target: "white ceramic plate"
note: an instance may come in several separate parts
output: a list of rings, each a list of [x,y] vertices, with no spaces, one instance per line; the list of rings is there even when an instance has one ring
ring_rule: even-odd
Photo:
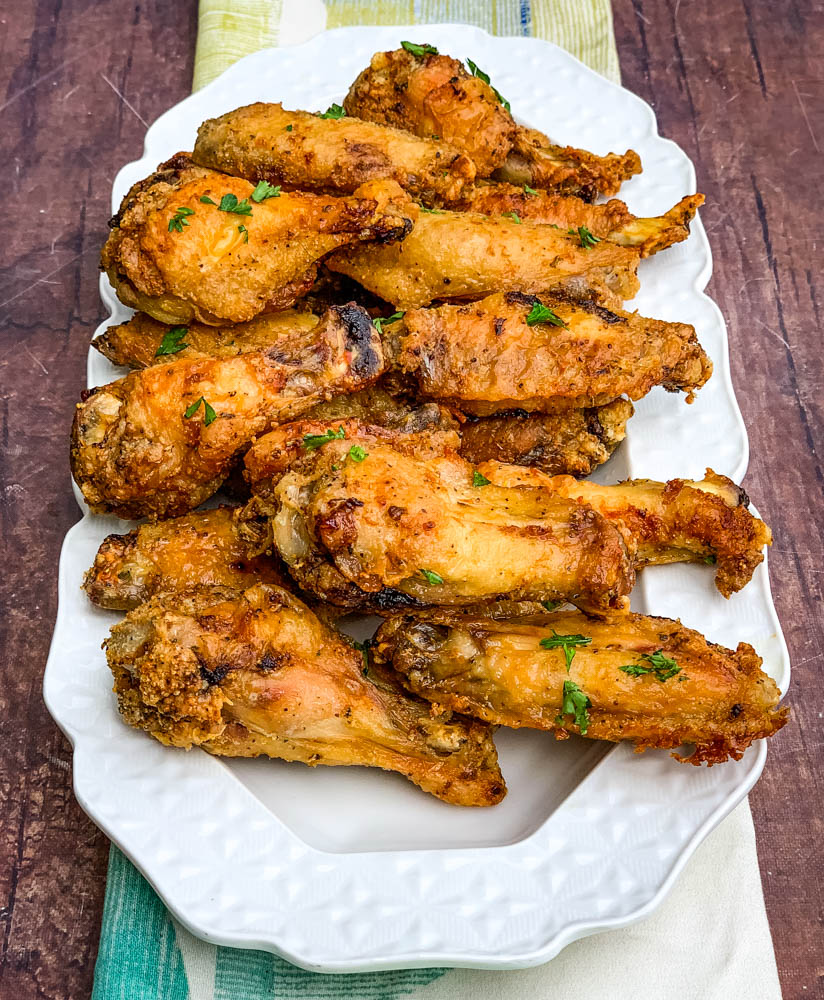
[[[116,615],[90,606],[79,586],[103,536],[131,525],[86,514],[65,538],[59,573],[60,606],[44,684],[47,707],[74,745],[74,789],[83,808],[142,870],[177,918],[194,933],[217,944],[268,949],[308,969],[338,971],[444,965],[511,969],[545,962],[572,940],[642,918],[659,902],[700,840],[749,790],[762,770],[767,751],[763,741],[739,761],[710,769],[679,765],[664,751],[636,755],[628,748],[577,739],[557,743],[549,733],[500,731],[496,738],[510,793],[502,804],[490,810],[462,810],[425,795],[398,776],[361,768],[316,768],[265,760],[221,761],[202,752],[170,750],[120,722],[101,645]],[[167,111],[147,132],[144,157],[120,170],[113,187],[113,209],[131,184],[179,149],[191,149],[199,122],[254,100],[282,101],[287,107],[316,110],[338,101],[375,50],[395,48],[403,38],[429,42],[458,57],[470,56],[490,74],[521,119],[568,143],[603,153],[632,147],[640,153],[645,170],[621,191],[636,214],[662,212],[696,187],[693,167],[681,149],[657,135],[653,111],[637,97],[601,78],[555,45],[527,38],[495,38],[466,25],[409,28],[348,28],[328,32],[298,47],[259,52],[240,61],[211,85]],[[711,250],[698,219],[689,240],[641,264],[642,291],[633,303],[643,314],[693,323],[715,366],[715,375],[690,409],[681,397],[656,390],[639,403],[625,443],[598,475],[605,482],[632,476],[700,478],[707,465],[740,481],[749,460],[746,435],[730,382],[725,325],[716,305],[702,292],[711,274]],[[707,567],[677,566],[646,569],[633,598],[636,609],[676,617],[723,644],[751,641],[784,691],[790,678],[787,652],[773,607],[765,563],[745,590],[727,602],[716,592]],[[121,374],[93,350],[89,358],[89,385],[106,383]],[[100,291],[115,323],[128,316],[103,277]]]

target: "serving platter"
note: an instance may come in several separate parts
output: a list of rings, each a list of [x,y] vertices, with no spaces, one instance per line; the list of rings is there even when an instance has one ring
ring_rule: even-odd
[[[491,809],[460,809],[428,797],[398,776],[362,768],[317,768],[266,760],[218,760],[203,752],[166,749],[120,721],[101,644],[118,615],[91,606],[79,586],[104,535],[134,525],[86,512],[68,534],[60,558],[58,615],[44,682],[45,703],[74,746],[74,786],[79,803],[146,876],[175,916],[193,933],[218,944],[268,949],[307,969],[347,971],[438,965],[509,969],[542,963],[576,938],[639,920],[659,902],[701,839],[750,790],[764,766],[766,747],[762,741],[737,761],[708,769],[679,765],[664,751],[635,755],[630,748],[530,731],[499,731],[495,738],[509,791],[504,803]],[[635,148],[645,169],[622,188],[621,196],[637,216],[658,214],[695,189],[694,168],[679,147],[658,135],[653,111],[637,97],[600,77],[557,46],[530,38],[497,38],[465,25],[349,28],[327,32],[298,47],[260,51],[240,61],[214,82],[169,110],[147,131],[143,158],[122,168],[113,185],[113,211],[129,187],[178,150],[191,148],[199,122],[255,100],[282,101],[286,107],[320,111],[340,99],[375,50],[396,48],[402,39],[426,41],[459,58],[468,56],[489,73],[519,119],[561,141],[601,153]],[[701,478],[707,466],[740,482],[748,464],[747,438],[730,380],[726,329],[719,310],[703,292],[713,268],[707,236],[698,218],[688,240],[640,264],[641,291],[631,305],[647,316],[692,323],[716,370],[692,406],[658,388],[637,404],[626,440],[595,478],[612,483],[630,476]],[[715,589],[707,567],[680,565],[645,569],[632,597],[635,610],[679,618],[725,646],[750,641],[783,691],[789,684],[789,659],[770,595],[766,561],[746,588],[726,602]],[[101,385],[123,374],[95,351],[89,351],[88,385]],[[100,294],[111,314],[98,331],[129,316],[103,276]]]

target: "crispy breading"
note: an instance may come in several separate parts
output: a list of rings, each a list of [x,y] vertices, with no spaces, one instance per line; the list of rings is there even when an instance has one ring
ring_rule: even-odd
[[[427,431],[456,431],[460,423],[449,410],[437,404],[401,396],[388,392],[381,383],[356,393],[340,395],[317,405],[301,417],[302,422],[309,420],[327,424],[336,420],[356,419],[362,422],[408,433]]]
[[[593,739],[634,742],[637,750],[695,745],[693,752],[677,758],[695,764],[712,764],[739,758],[755,739],[771,736],[788,721],[788,708],[777,708],[781,695],[774,681],[761,670],[761,660],[750,645],[741,642],[735,651],[713,644],[677,621],[632,614],[606,621],[597,621],[577,612],[546,613],[513,621],[455,615],[445,610],[386,620],[375,639],[376,658],[398,670],[410,690],[434,703],[435,710],[460,711],[504,726],[551,730],[560,739],[574,732]],[[557,636],[578,642],[567,647],[574,654],[570,664]],[[574,697],[580,713],[572,712]]]
[[[490,460],[538,468],[550,475],[568,474],[577,477],[589,475],[596,467],[607,461],[626,435],[626,425],[633,412],[632,403],[623,399],[618,399],[603,406],[551,414],[528,414],[524,411],[468,421],[462,425],[460,453],[475,465]]]
[[[569,499],[580,500],[620,527],[637,566],[685,562],[702,562],[716,566],[716,586],[726,599],[747,584],[764,557],[764,547],[773,543],[768,525],[749,512],[749,499],[744,490],[730,479],[707,469],[703,481],[674,479],[665,483],[642,479],[624,481],[615,485],[603,485],[587,481],[578,481],[567,475],[548,476],[536,469],[487,461],[479,466],[479,471],[494,483],[504,486],[541,485]]]
[[[327,267],[355,279],[367,289],[401,309],[421,307],[442,299],[478,299],[496,292],[517,291],[527,293],[562,292],[577,298],[595,298],[609,306],[617,306],[636,295],[639,285],[636,273],[641,251],[605,241],[583,247],[580,237],[530,220],[519,224],[514,220],[469,213],[417,210],[414,206],[406,211],[411,215],[418,212],[411,234],[402,242],[386,246],[349,247],[328,257]]]
[[[377,332],[365,311],[353,304],[330,309],[314,330],[309,343],[282,343],[266,350],[226,358],[173,361],[134,372],[120,381],[85,393],[77,408],[72,433],[72,472],[93,512],[113,512],[123,517],[164,517],[187,512],[212,495],[228,475],[233,464],[253,438],[281,421],[290,420],[335,394],[357,390],[374,382],[383,369],[383,355]]]
[[[564,196],[504,183],[482,183],[468,188],[454,209],[490,215],[516,215],[521,219],[556,226],[564,230],[586,227],[594,237],[626,246],[639,247],[642,259],[688,238],[690,223],[705,199],[703,194],[686,196],[660,217],[636,218],[622,201],[614,199],[602,204],[590,204],[576,196]]]
[[[410,310],[398,321],[384,328],[388,363],[414,379],[418,393],[425,398],[440,399],[466,413],[481,416],[514,409],[547,413],[603,405],[622,395],[637,401],[658,384],[670,391],[685,391],[688,403],[710,376],[713,366],[699,344],[693,326],[644,318],[635,313],[607,309],[591,301],[570,301],[547,295],[541,297],[512,292],[495,293],[475,303]],[[530,323],[529,318],[544,307],[550,310],[545,321]]]
[[[101,607],[118,610],[131,610],[160,593],[185,591],[218,586],[227,589],[244,590],[258,582],[282,585],[285,579],[280,561],[267,556],[249,557],[235,527],[233,515],[236,508],[221,506],[213,509],[199,511],[153,524],[145,524],[125,534],[111,534],[101,543],[93,564],[84,577],[83,588],[91,601]]]
[[[318,262],[333,250],[347,244],[403,239],[412,224],[402,213],[395,183],[375,181],[361,186],[352,196],[341,198],[301,192],[282,193],[258,202],[251,199],[255,186],[244,180],[192,165],[189,154],[179,154],[160,166],[155,174],[131,187],[112,223],[112,230],[100,256],[103,267],[123,303],[172,325],[196,320],[211,325],[246,322],[261,314],[289,307],[314,284]],[[235,199],[234,210],[220,210],[226,196]]]
[[[232,357],[239,354],[262,350],[278,343],[309,339],[319,320],[318,316],[310,312],[289,309],[276,313],[262,315],[246,323],[218,326],[190,322],[184,327],[174,327],[160,322],[145,313],[138,313],[126,322],[112,326],[92,341],[92,346],[115,365],[138,369],[179,360],[209,357]],[[164,342],[164,337],[175,349],[173,354],[157,354]],[[178,332],[168,341],[169,333],[174,330]]]
[[[159,596],[130,613],[112,632],[105,645],[121,713],[128,724],[145,730],[165,745],[188,748],[196,745],[216,755],[245,757],[264,756],[314,765],[363,765],[398,772],[429,793],[455,805],[488,806],[499,802],[506,792],[489,726],[474,720],[431,716],[428,704],[406,693],[394,673],[379,666],[366,666],[362,652],[316,617],[304,604],[281,588],[260,583],[240,595],[202,592]]]
[[[350,194],[366,181],[391,178],[419,201],[453,203],[476,175],[473,161],[449,143],[356,118],[326,119],[304,111],[287,111],[279,104],[255,103],[202,123],[192,155],[194,163],[256,182],[261,180],[303,190]]]
[[[427,54],[420,58],[400,47],[393,51],[374,53],[369,66],[358,75],[344,101],[344,107],[348,115],[381,124],[394,126],[422,137],[437,136],[465,152],[475,164],[479,176],[487,176],[504,162],[513,143],[517,127],[489,85],[477,77],[469,75],[462,63],[445,55]]]
[[[258,440],[247,456],[247,468],[255,497],[243,515],[260,550],[273,543],[301,588],[337,605],[383,612],[395,608],[469,604],[498,599],[567,600],[600,611],[624,607],[635,576],[620,532],[593,510],[563,498],[542,487],[509,489],[477,483],[473,467],[454,452],[454,436],[448,433],[408,434],[349,421],[334,425],[292,423]]]

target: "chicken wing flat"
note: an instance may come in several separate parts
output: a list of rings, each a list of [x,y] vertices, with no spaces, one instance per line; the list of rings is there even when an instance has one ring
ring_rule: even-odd
[[[226,358],[174,361],[132,373],[120,381],[86,393],[76,411],[72,434],[71,463],[74,476],[93,512],[114,512],[123,517],[164,517],[187,512],[212,495],[228,475],[233,463],[255,437],[279,422],[293,419],[327,397],[365,387],[378,378],[384,364],[378,334],[367,314],[354,304],[331,309],[316,327],[310,344],[283,344],[263,351]]]
[[[424,204],[453,203],[475,176],[475,166],[467,156],[447,142],[354,118],[327,119],[304,111],[287,111],[279,104],[255,103],[201,124],[192,157],[195,163],[255,182],[261,181],[315,191],[350,194],[368,180],[391,179]]]
[[[620,306],[623,300],[632,298],[638,290],[637,267],[640,256],[637,248],[622,247],[604,240],[592,245],[579,236],[538,223],[466,213],[420,210],[411,233],[403,242],[385,246],[349,247],[328,257],[328,268],[353,278],[370,291],[401,309],[421,307],[441,299],[478,299],[496,292],[517,291],[528,293],[562,292],[577,298],[596,298],[608,306]],[[417,210],[413,207],[404,211],[414,214]]]
[[[497,599],[549,600],[566,599],[593,609],[623,608],[634,579],[632,564],[619,531],[594,510],[541,488],[500,488],[478,480],[474,468],[452,450],[453,434],[414,435],[348,421],[337,425],[291,424],[258,440],[247,456],[247,468],[255,497],[245,512],[251,537],[258,530],[257,552],[273,544],[302,588],[337,605],[383,612],[393,608],[472,604]]]
[[[624,180],[641,171],[640,158],[632,151],[600,157],[586,151],[556,145],[540,132],[517,125],[501,95],[490,85],[488,76],[468,61],[471,74],[460,61],[438,53],[431,45],[412,45],[408,48],[374,54],[370,66],[358,76],[344,102],[347,114],[378,123],[396,126],[421,136],[437,135],[466,153],[475,163],[479,177],[487,177],[496,172],[505,180],[566,193],[583,194],[591,201],[597,194],[614,195]]]
[[[336,421],[355,419],[361,422],[407,433],[418,433],[428,431],[456,431],[460,424],[449,410],[435,403],[409,399],[390,393],[380,384],[354,393],[337,396],[314,407],[302,417],[302,421],[310,420],[325,424]]]
[[[143,313],[138,313],[126,322],[112,326],[92,341],[92,346],[115,365],[138,369],[174,361],[204,358],[232,357],[240,354],[263,350],[282,342],[293,343],[309,339],[320,318],[311,312],[288,309],[277,313],[262,315],[246,323],[223,326],[212,326],[194,322],[175,327],[162,323]]]
[[[589,475],[596,467],[607,461],[626,435],[626,425],[633,412],[632,403],[618,398],[605,406],[566,411],[556,414],[528,414],[524,411],[468,421],[462,425],[460,453],[468,461],[476,465],[490,460],[537,468],[551,476],[567,474],[578,477]]]
[[[616,485],[603,485],[587,481],[579,482],[567,475],[550,477],[537,470],[489,462],[480,465],[478,471],[498,486],[544,485],[561,496],[586,503],[620,528],[638,566],[686,562],[703,562],[716,566],[716,586],[726,598],[749,582],[756,567],[764,560],[764,547],[772,542],[770,528],[748,510],[749,498],[742,488],[726,477],[707,470],[703,481],[676,479],[664,483],[641,479],[624,481]]]
[[[184,324],[194,320],[213,325],[246,322],[258,315],[289,307],[314,283],[317,262],[334,249],[350,243],[399,240],[408,232],[412,222],[399,213],[395,184],[374,183],[363,185],[352,197],[336,198],[309,193],[262,191],[247,181],[192,165],[189,154],[179,154],[129,191],[112,223],[113,228],[102,252],[101,263],[122,302],[168,324]]]
[[[246,550],[236,530],[233,517],[234,508],[223,506],[208,510],[199,511],[153,524],[145,524],[125,534],[110,534],[101,544],[93,565],[85,575],[83,588],[91,601],[100,607],[118,610],[131,610],[161,593],[190,591],[200,587],[243,591],[259,582],[281,586],[285,580],[278,562],[267,556],[247,557]]]
[[[603,204],[592,204],[573,196],[562,196],[524,186],[486,183],[467,188],[459,202],[452,207],[460,210],[488,215],[503,215],[556,226],[564,230],[586,227],[592,237],[639,249],[643,259],[687,238],[690,230],[690,223],[704,200],[703,194],[686,196],[662,216],[647,218],[634,217],[623,201],[613,199]]]
[[[647,319],[636,314],[608,309],[592,301],[575,301],[510,292],[493,294],[475,303],[411,310],[386,328],[387,361],[406,375],[413,378],[422,397],[441,399],[466,413],[481,416],[514,409],[546,413],[603,405],[622,395],[637,401],[658,384],[670,391],[685,391],[690,402],[694,391],[707,382],[713,367],[698,342],[692,325]]]
[[[604,623],[575,612],[558,612],[516,621],[501,621],[434,611],[422,615],[391,618],[383,624],[375,639],[376,658],[398,670],[410,690],[430,700],[437,710],[460,711],[504,726],[552,730],[559,739],[572,732],[594,739],[634,742],[637,750],[695,745],[693,753],[677,759],[712,764],[739,758],[755,739],[771,736],[787,722],[788,708],[777,708],[781,695],[774,681],[761,670],[761,660],[750,645],[741,642],[735,651],[713,644],[675,620],[631,614]]]
[[[486,806],[498,803],[506,792],[489,726],[474,720],[431,716],[428,704],[406,693],[395,676],[380,666],[365,666],[363,654],[319,619],[304,604],[279,587],[258,584],[241,594],[221,598],[219,592],[158,597],[132,612],[113,629],[105,645],[120,708],[126,723],[145,730],[165,745],[188,748],[197,745],[215,755],[239,757],[264,756],[314,765],[363,765],[398,772],[432,795],[452,804]]]

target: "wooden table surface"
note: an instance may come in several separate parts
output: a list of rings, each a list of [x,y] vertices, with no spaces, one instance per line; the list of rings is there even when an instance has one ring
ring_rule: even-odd
[[[85,998],[90,991],[99,930],[108,844],[72,798],[70,746],[48,716],[41,697],[41,680],[56,610],[56,569],[61,540],[79,514],[70,489],[67,437],[74,403],[84,382],[88,339],[103,315],[98,295],[97,254],[106,235],[111,182],[120,165],[140,156],[146,125],[189,92],[196,32],[196,4],[127,0],[41,0],[26,4],[0,0],[0,169],[6,222],[0,250],[0,301],[2,422],[0,517],[5,556],[0,582],[3,657],[0,678],[0,998]],[[615,0],[615,25],[625,85],[655,107],[661,133],[679,142],[696,164],[699,187],[709,198],[702,213],[716,260],[710,290],[729,323],[733,376],[750,436],[751,458],[746,487],[776,535],[769,562],[774,594],[793,660],[792,722],[772,741],[766,771],[751,796],[767,907],[786,1000],[824,996],[824,828],[822,699],[824,547],[824,356],[819,302],[824,296],[819,218],[824,112],[821,45],[824,34],[822,4],[813,0]]]

